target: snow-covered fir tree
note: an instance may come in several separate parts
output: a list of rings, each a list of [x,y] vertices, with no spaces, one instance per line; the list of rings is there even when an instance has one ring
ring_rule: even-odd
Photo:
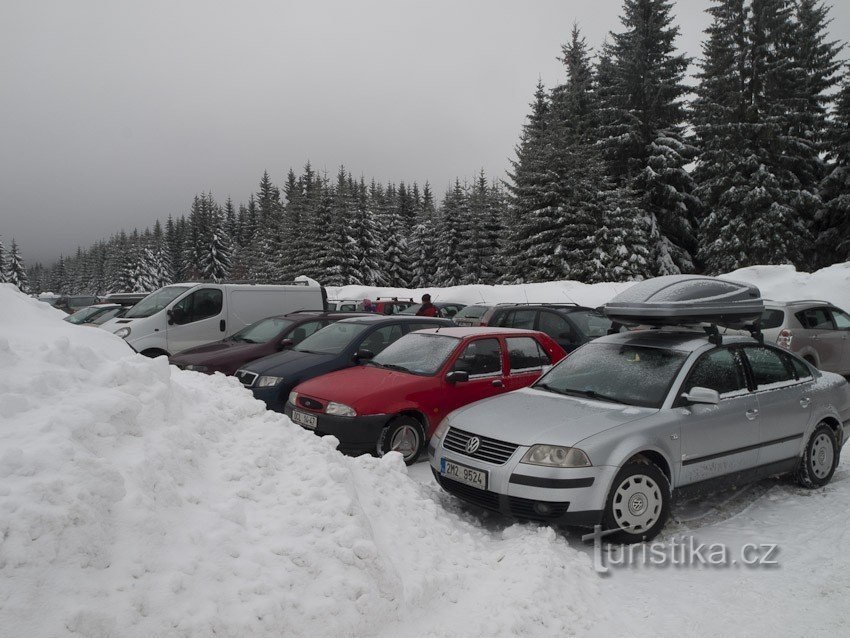
[[[231,270],[231,242],[227,231],[226,220],[220,209],[211,210],[209,221],[210,227],[207,233],[207,240],[206,249],[200,260],[200,270],[204,279],[220,282],[227,279]]]
[[[2,241],[2,236],[0,236],[0,283],[4,283],[7,281],[6,264],[6,253],[5,248]]]
[[[828,166],[828,173],[820,185],[820,197],[823,203],[823,209],[817,221],[820,229],[816,244],[824,262],[850,261],[850,72],[845,72],[844,82],[836,102],[834,118],[828,129],[828,138],[834,142],[830,156],[831,162]]]
[[[8,255],[8,262],[6,268],[6,281],[18,287],[20,291],[25,293],[29,292],[29,286],[27,272],[20,252],[15,239],[12,239]]]

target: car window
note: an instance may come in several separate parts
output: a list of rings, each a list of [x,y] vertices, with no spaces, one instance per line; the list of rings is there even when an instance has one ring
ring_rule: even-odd
[[[408,333],[412,332],[419,331],[418,330],[431,329],[438,327],[435,323],[425,322],[411,322],[406,324]]]
[[[531,310],[525,309],[523,310],[513,310],[508,312],[500,323],[501,326],[521,329],[534,330],[535,315],[537,314],[537,310]]]
[[[767,309],[762,313],[760,325],[761,329],[770,329],[779,327],[784,323],[785,315],[783,310],[777,309]]]
[[[294,322],[290,320],[274,317],[263,319],[247,326],[236,333],[230,339],[237,342],[254,343],[266,343],[275,337]]]
[[[747,381],[737,351],[726,348],[713,350],[702,356],[694,366],[683,387],[683,392],[688,392],[695,387],[702,387],[715,390],[722,395],[734,392],[747,390]]]
[[[467,345],[453,366],[453,371],[467,371],[470,376],[499,374],[502,369],[502,361],[501,350],[498,339],[488,338],[473,341]]]
[[[400,324],[393,324],[381,328],[368,335],[361,343],[358,349],[367,350],[375,354],[379,353],[402,336],[402,328]]]
[[[836,309],[831,309],[830,311],[835,324],[836,328],[840,330],[850,330],[850,315],[840,310]]]
[[[769,348],[750,346],[744,349],[752,371],[757,389],[761,389],[772,384],[786,382],[794,380],[794,375],[778,353]]]
[[[321,329],[325,325],[323,321],[316,320],[303,323],[293,328],[286,336],[286,338],[291,339],[295,345],[301,343],[306,338]]]
[[[109,310],[94,318],[91,323],[95,325],[101,325],[114,318],[122,317],[126,314],[127,310],[126,308],[115,308],[110,310]]]
[[[371,361],[368,365],[384,366],[404,372],[425,375],[433,375],[441,368],[460,342],[456,337],[452,337],[430,333],[418,333],[407,335],[391,344]]]
[[[220,289],[201,289],[194,292],[176,304],[172,309],[172,317],[175,324],[185,324],[194,322],[219,315],[223,306],[223,295]]]
[[[807,379],[812,377],[812,373],[807,365],[797,358],[792,356],[786,357],[789,359],[796,375],[798,379]]]
[[[512,372],[523,370],[539,368],[550,364],[550,360],[548,356],[543,350],[535,339],[530,337],[511,337],[506,339],[506,342],[509,358],[510,367]]]
[[[796,316],[804,328],[820,330],[833,330],[834,328],[829,312],[826,308],[811,308],[798,312]]]
[[[366,332],[370,328],[370,324],[344,321],[339,321],[319,330],[294,347],[296,351],[324,354],[339,354],[350,344]]]
[[[142,318],[150,316],[161,310],[189,288],[188,286],[167,286],[152,293],[146,297],[132,308],[126,315],[127,318]]]
[[[546,311],[541,311],[539,325],[538,329],[554,339],[558,340],[577,341],[577,336],[575,331],[569,322],[563,317],[557,313]]]
[[[478,305],[470,305],[472,306],[467,306],[459,310],[455,318],[461,318],[480,319],[490,308],[490,306]]]
[[[577,310],[569,313],[569,318],[587,338],[592,339],[607,335],[612,326],[613,322],[603,314],[593,310]]]

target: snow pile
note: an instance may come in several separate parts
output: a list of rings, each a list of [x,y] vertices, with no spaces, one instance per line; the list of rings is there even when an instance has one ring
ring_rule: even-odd
[[[572,302],[591,307],[602,305],[619,293],[631,286],[634,282],[586,284],[579,282],[566,280],[551,282],[516,285],[470,285],[442,288],[409,289],[359,286],[328,287],[328,294],[331,299],[356,299],[384,297],[412,298],[418,302],[424,292],[430,293],[434,301],[450,301],[468,304],[509,302],[554,303]],[[764,298],[780,301],[807,299],[826,300],[850,312],[850,262],[830,266],[812,273],[797,272],[794,266],[756,266],[740,269],[720,277],[755,284],[760,288]]]
[[[396,453],[381,459],[344,457],[334,450],[334,441],[316,438],[256,401],[234,379],[179,371],[160,359],[152,360],[133,354],[121,340],[103,331],[81,328],[61,321],[52,308],[0,285],[0,628],[8,636],[227,636],[514,635],[568,635],[585,632],[603,616],[590,559],[549,528],[523,525],[492,530],[442,508],[434,489],[411,480]]]

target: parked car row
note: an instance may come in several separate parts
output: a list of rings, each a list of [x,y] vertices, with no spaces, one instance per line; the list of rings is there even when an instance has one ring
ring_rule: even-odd
[[[319,435],[334,435],[345,452],[385,454],[395,450],[410,464],[425,452],[438,484],[467,503],[520,519],[581,526],[602,525],[612,538],[630,542],[652,538],[664,527],[673,497],[708,491],[769,475],[790,473],[806,488],[822,486],[831,479],[850,423],[850,388],[842,377],[816,368],[823,365],[847,373],[843,357],[850,316],[825,302],[764,303],[755,287],[707,277],[675,276],[640,282],[598,310],[573,304],[443,304],[455,317],[420,317],[411,300],[388,299],[380,312],[328,312],[325,290],[314,285],[250,286],[231,284],[175,284],[149,295],[122,318],[104,323],[143,355],[170,354],[172,364],[196,372],[232,374],[270,409],[286,413],[294,423]]]

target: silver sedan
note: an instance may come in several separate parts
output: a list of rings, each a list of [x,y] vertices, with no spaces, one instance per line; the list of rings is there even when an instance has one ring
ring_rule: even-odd
[[[850,386],[840,375],[820,371],[787,351],[746,337],[728,337],[718,346],[701,333],[661,329],[611,335],[587,344],[559,363],[532,387],[481,401],[453,412],[442,423],[429,444],[430,464],[440,486],[463,500],[517,518],[580,526],[601,525],[615,541],[632,542],[653,538],[664,527],[673,497],[707,492],[777,474],[791,473],[804,488],[822,487],[832,478],[850,421]]]

